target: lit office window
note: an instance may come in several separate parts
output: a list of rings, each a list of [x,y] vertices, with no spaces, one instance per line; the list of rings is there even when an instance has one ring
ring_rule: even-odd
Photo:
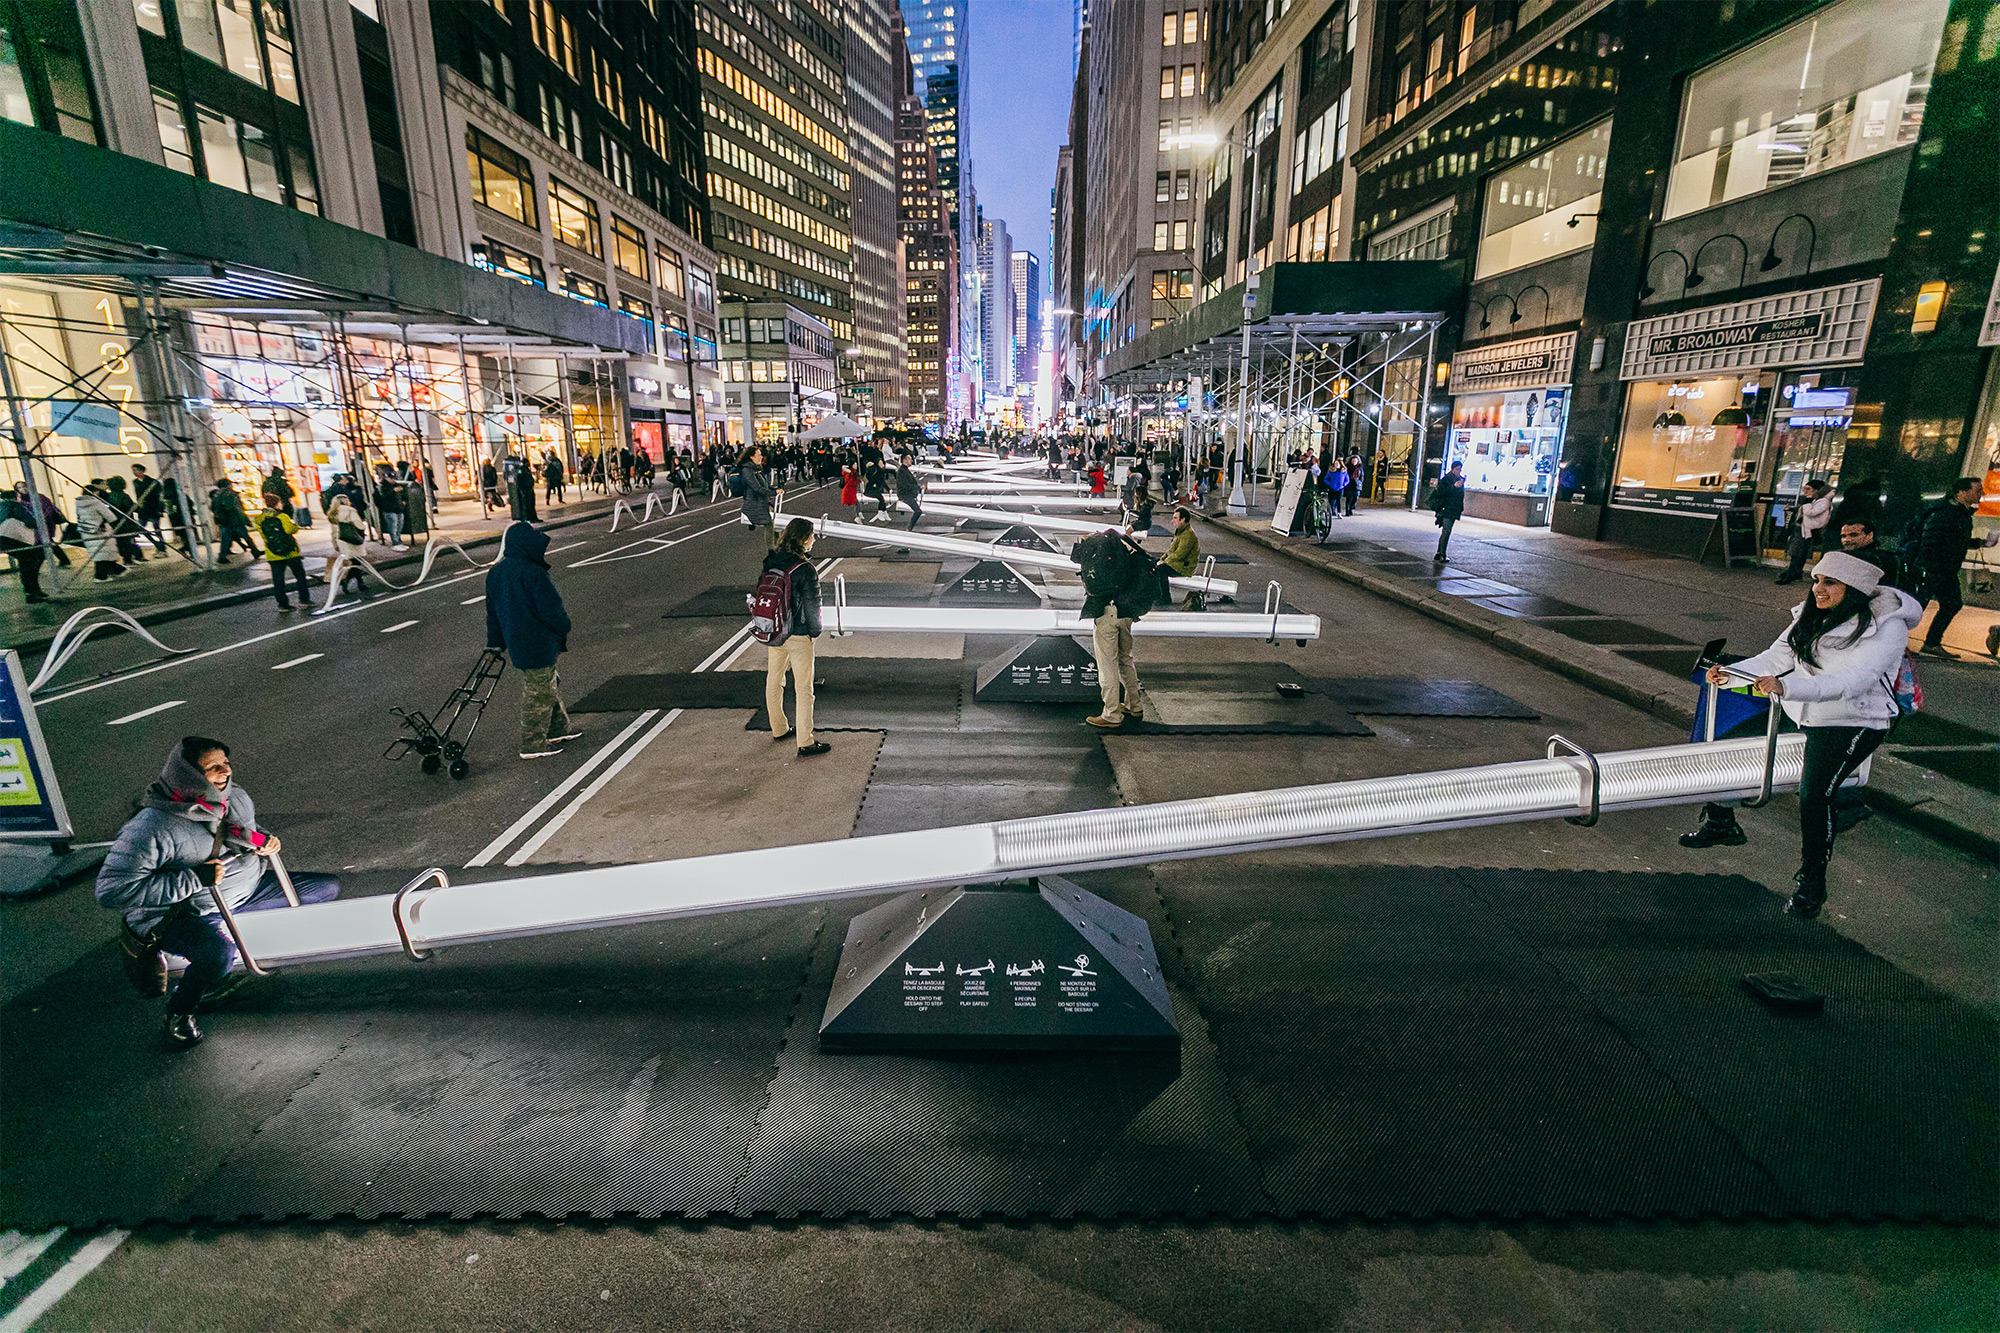
[[[603,253],[602,239],[597,206],[593,200],[552,177],[548,183],[552,222],[557,240],[600,259]]]
[[[1593,245],[1612,123],[1609,117],[1537,155],[1494,174],[1486,183],[1475,277],[1483,277]]]
[[[643,281],[648,280],[647,263],[647,252],[644,234],[633,224],[614,214],[612,218],[613,260],[619,269]]]
[[[1843,0],[1689,79],[1663,217],[1671,218],[1779,186],[1917,140],[1947,11],[1945,0],[1902,0],[1890,6],[1867,0]]]
[[[187,125],[178,102],[170,93],[155,87],[152,94],[166,165],[191,176],[196,174]]]
[[[526,159],[474,128],[467,127],[466,148],[469,176],[474,201],[532,227],[538,226],[532,168]]]

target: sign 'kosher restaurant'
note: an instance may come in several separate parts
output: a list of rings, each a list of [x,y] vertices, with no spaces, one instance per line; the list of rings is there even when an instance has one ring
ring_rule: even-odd
[[[1706,351],[1735,349],[1765,344],[1815,340],[1822,335],[1826,317],[1823,311],[1775,319],[1661,334],[1653,337],[1647,344],[1647,355],[1655,357],[1679,355]]]

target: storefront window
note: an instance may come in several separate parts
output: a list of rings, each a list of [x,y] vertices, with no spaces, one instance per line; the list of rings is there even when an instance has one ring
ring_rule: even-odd
[[[1738,493],[1753,494],[1775,378],[1766,372],[1701,379],[1632,382],[1629,386],[1618,459],[1615,499],[1620,504],[1707,512],[1729,507]]]
[[[1945,0],[1901,0],[1889,6],[1871,0],[1843,0],[1689,79],[1664,216],[1670,218],[1769,189],[1917,140],[1947,9]]]
[[[1445,458],[1445,468],[1456,462],[1464,465],[1466,489],[1492,493],[1546,495],[1551,491],[1566,409],[1567,388],[1554,387],[1495,394],[1463,396],[1454,401],[1451,435]]]
[[[1612,121],[1608,118],[1534,156],[1496,173],[1486,182],[1476,272],[1481,277],[1545,260],[1554,256],[1590,247],[1594,241]]]

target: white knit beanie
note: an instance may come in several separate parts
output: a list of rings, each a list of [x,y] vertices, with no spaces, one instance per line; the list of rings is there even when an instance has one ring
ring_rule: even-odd
[[[1832,551],[1822,556],[1814,566],[1813,573],[1818,576],[1836,580],[1865,594],[1873,595],[1880,586],[1883,572],[1878,566],[1844,551]]]

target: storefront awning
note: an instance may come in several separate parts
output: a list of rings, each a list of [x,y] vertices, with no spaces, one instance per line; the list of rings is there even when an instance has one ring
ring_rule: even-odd
[[[1266,267],[1255,279],[1255,304],[1246,329],[1244,314],[1244,283],[1231,287],[1173,322],[1144,334],[1105,358],[1102,381],[1115,389],[1132,390],[1170,383],[1242,355],[1246,331],[1254,352],[1261,347],[1284,353],[1297,339],[1322,340],[1335,337],[1423,330],[1443,322],[1464,293],[1463,264],[1450,260],[1277,263]]]
[[[337,318],[360,332],[365,324],[407,332],[412,341],[465,340],[469,348],[533,355],[645,355],[645,336],[638,323],[603,309],[137,159],[0,120],[0,156],[13,183],[36,182],[0,193],[0,274],[127,292],[135,281],[154,283],[168,306],[210,309],[268,322],[314,322]]]

